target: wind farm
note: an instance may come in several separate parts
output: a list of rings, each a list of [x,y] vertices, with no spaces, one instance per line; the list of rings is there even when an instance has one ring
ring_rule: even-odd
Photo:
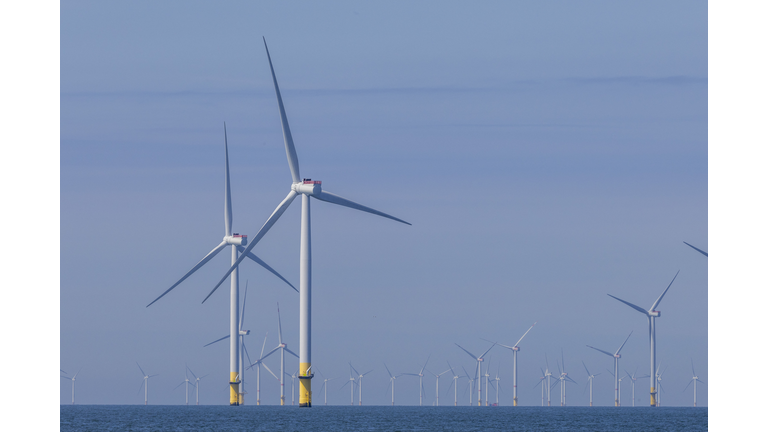
[[[345,411],[438,412],[559,412],[587,407],[617,411],[708,405],[708,311],[706,169],[699,146],[706,136],[686,134],[698,110],[683,108],[703,90],[701,81],[675,81],[683,72],[637,78],[628,71],[602,74],[574,69],[569,75],[525,75],[537,63],[499,49],[491,58],[476,35],[451,39],[465,61],[435,68],[428,48],[414,49],[419,40],[392,35],[391,45],[372,44],[367,38],[301,40],[260,26],[231,45],[214,36],[220,54],[204,43],[181,71],[170,57],[152,68],[153,74],[171,66],[179,79],[131,90],[155,98],[144,105],[156,118],[117,128],[134,147],[94,137],[90,151],[68,155],[62,166],[62,233],[61,368],[77,372],[77,405],[94,405],[177,406],[199,415],[214,405],[237,415],[267,415],[291,421],[284,427],[300,429],[297,418],[319,419],[334,406]],[[118,113],[136,107],[128,99],[123,107],[104,107],[111,115],[93,117],[106,130],[123,123]],[[75,157],[84,165],[101,160],[103,180],[74,173]],[[74,382],[61,378],[61,406],[75,404]],[[387,35],[358,9],[361,28]],[[78,139],[71,126],[62,126],[63,149]],[[75,100],[66,93],[62,104],[88,104],[92,95]],[[180,44],[152,51],[186,53]],[[111,240],[96,254],[94,238]],[[233,45],[248,48],[235,57]],[[689,377],[691,357],[698,369]],[[65,125],[75,114],[61,114]],[[239,35],[241,20],[230,28]]]

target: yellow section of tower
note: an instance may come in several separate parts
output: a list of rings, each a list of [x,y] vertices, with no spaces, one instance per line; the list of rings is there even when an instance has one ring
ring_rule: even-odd
[[[308,375],[306,371],[310,369],[312,363],[300,363],[299,371],[302,371],[299,381],[299,407],[311,407],[312,401],[311,382],[311,378],[303,378]]]
[[[239,391],[238,373],[236,372],[230,372],[230,405],[238,405],[238,389]]]
[[[652,387],[650,390],[651,394],[650,395],[650,406],[655,407],[656,405],[656,399],[655,397],[656,393],[656,389]]]

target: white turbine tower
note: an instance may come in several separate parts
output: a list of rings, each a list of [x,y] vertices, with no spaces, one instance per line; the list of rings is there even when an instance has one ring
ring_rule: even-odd
[[[313,375],[309,372],[311,368],[311,246],[310,197],[327,202],[374,214],[410,225],[408,222],[346,199],[322,189],[320,181],[313,181],[307,178],[301,179],[298,159],[278,85],[267,46],[264,40],[274,84],[282,126],[287,157],[292,179],[291,190],[264,224],[245,250],[247,253],[255,246],[274,224],[298,195],[302,195],[300,262],[300,314],[299,331],[300,371],[300,407],[311,407],[311,379]],[[217,289],[242,260],[241,255],[211,292]]]
[[[328,379],[323,377],[324,379],[323,384],[320,389],[321,392],[325,391],[324,392],[324,404],[327,405],[327,387],[328,389],[327,382],[338,378],[332,378]],[[324,375],[318,371],[322,377]]]
[[[195,384],[194,384],[196,391],[196,405],[199,405],[199,395],[200,381],[207,376],[209,375],[207,374],[201,377],[197,377],[191,369],[187,366],[187,370],[192,374],[195,379]]]
[[[451,363],[448,363],[452,376],[453,380],[451,384],[448,389],[448,392],[453,385],[454,389],[454,406],[457,406],[457,389],[458,385],[457,380],[462,377],[458,375],[453,371],[453,370],[450,364]]]
[[[517,342],[514,346],[509,346],[497,343],[496,344],[502,347],[512,350],[513,354],[513,406],[518,406],[517,389],[517,354],[520,349],[519,344],[531,329],[535,326],[536,321],[523,335]]]
[[[138,363],[136,363],[140,370],[143,376],[142,386],[141,384],[139,391],[140,392],[143,386],[144,390],[144,404],[147,405],[148,383],[148,379],[152,377],[159,375],[157,374],[151,375],[147,375],[143,370]]]
[[[431,374],[436,377],[436,401],[435,406],[439,406],[439,377],[444,374],[452,371],[450,369],[438,374],[436,374],[428,370],[427,371]]]
[[[499,400],[500,380],[501,380],[499,376],[500,368],[500,364],[496,375],[496,377],[492,380],[495,381],[496,397],[496,406],[499,406]]]
[[[464,351],[477,362],[476,376],[478,380],[478,399],[477,397],[478,406],[482,406],[481,403],[482,403],[481,398],[482,398],[480,377],[481,373],[481,364],[484,360],[484,356],[496,345],[495,343],[479,357],[474,355],[459,345],[455,343],[458,347]]]
[[[190,383],[190,379],[188,377],[186,369],[185,370],[185,380],[183,381],[172,390],[174,390],[182,385],[186,384],[185,389],[185,405],[189,404],[188,392],[188,388]]]
[[[244,330],[243,325],[245,313],[245,309],[247,297],[248,281],[246,281],[245,291],[244,292],[242,310],[239,317],[238,334],[239,351],[238,380],[240,382],[239,389],[238,405],[244,405],[245,385],[245,370],[244,353],[248,360],[248,364],[252,363],[246,347],[244,343],[244,336],[249,335],[251,330]],[[222,340],[230,338],[230,334],[225,336],[203,346],[206,347]]]
[[[230,288],[230,405],[234,406],[239,405],[240,391],[238,377],[240,373],[240,361],[238,341],[239,281],[237,266],[243,258],[248,257],[281,279],[295,290],[297,289],[277,272],[255,255],[243,249],[247,242],[247,236],[232,232],[232,224],[233,220],[227,143],[226,126],[225,124],[225,188],[224,225],[225,235],[221,243],[212,250],[181,278],[146,307],[148,307],[163,297],[208,262],[227,246],[231,245],[231,262],[233,266],[230,270],[232,274]],[[238,251],[242,254],[238,261]],[[210,294],[203,301],[207,300]]]
[[[82,366],[78,371],[73,377],[61,376],[61,378],[63,378],[71,380],[72,384],[72,405],[76,404],[75,403],[75,383],[76,377],[79,373],[82,368]],[[67,373],[62,370],[60,371],[62,372]]]
[[[657,317],[660,317],[660,311],[655,310],[658,305],[673,283],[679,273],[679,270],[668,286],[653,304],[650,309],[646,310],[638,306],[608,294],[611,297],[627,305],[641,313],[647,317],[649,326],[650,354],[650,375],[654,375],[656,371],[656,330],[655,321]],[[657,394],[656,389],[656,379],[652,378],[650,381],[650,406],[657,406],[656,398]]]
[[[687,385],[684,391],[689,387],[692,382],[694,385],[693,389],[694,393],[693,406],[697,408],[697,382],[705,383],[703,381],[699,380],[698,376],[696,374],[694,369],[692,359],[691,362],[693,376],[692,379]]]
[[[684,241],[683,243],[684,243],[690,247],[704,255],[704,256],[708,257],[708,253],[707,252],[700,249]]]
[[[637,367],[635,373],[631,374],[630,374],[625,369],[626,375],[630,378],[632,386],[632,405],[634,408],[636,399],[635,394],[635,384],[638,379],[649,378],[649,375],[646,375],[639,377],[636,376],[637,372]]]
[[[423,383],[423,378],[424,374],[423,373],[429,360],[431,356],[432,355],[430,355],[424,365],[421,369],[418,374],[408,373],[404,373],[400,375],[417,376],[419,377],[419,393],[420,391],[419,400],[419,406],[422,406],[424,392]]]
[[[349,364],[353,371],[357,374],[359,393],[359,406],[362,406],[362,398],[363,378],[364,376],[372,372],[372,370],[369,370],[368,372],[361,374],[351,365],[350,361]]]
[[[587,346],[591,348],[607,355],[614,358],[614,370],[613,374],[615,379],[615,406],[618,407],[620,406],[620,391],[619,384],[620,386],[619,369],[619,360],[621,357],[620,352],[623,347],[633,332],[631,331],[629,335],[615,353],[613,354],[597,348],[587,345]]]
[[[545,353],[546,372],[545,370],[543,375],[546,377],[547,383],[547,406],[551,406],[551,388],[552,390],[551,378],[553,375],[551,371],[549,370],[548,361],[547,355]]]
[[[589,401],[590,405],[588,406],[592,407],[593,405],[593,396],[592,398],[593,392],[592,393],[593,384],[593,380],[596,376],[600,375],[600,373],[596,374],[591,374],[588,370],[586,366],[582,360],[582,363],[587,373],[588,378],[589,392]]]
[[[350,366],[350,377],[348,381],[340,388],[340,390],[344,388],[347,384],[350,384],[350,386],[351,406],[355,405],[354,404],[354,387],[356,383],[356,378],[353,376],[352,371]]]
[[[490,364],[490,359],[489,362],[486,366],[486,370],[484,375],[485,379],[485,405],[488,406],[490,405],[488,395],[489,382],[490,376],[489,372]]]
[[[261,361],[269,356],[278,350],[280,350],[280,397],[281,405],[285,405],[284,390],[285,361],[285,354],[286,350],[290,354],[298,358],[299,356],[287,348],[287,344],[283,342],[282,338],[280,314],[279,309],[279,302],[278,305],[278,332],[279,342],[278,346],[262,357],[258,360]],[[300,402],[301,400],[301,393],[300,395]]]
[[[267,334],[265,334],[265,338],[260,355],[260,357],[256,362],[249,365],[248,369],[256,367],[257,379],[257,405],[260,405],[260,369],[263,365],[271,375],[272,374],[279,382],[280,380],[268,367],[264,362],[264,351],[267,338]]]

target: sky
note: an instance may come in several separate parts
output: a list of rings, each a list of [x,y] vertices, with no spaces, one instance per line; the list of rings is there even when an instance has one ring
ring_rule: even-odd
[[[228,333],[227,287],[200,304],[230,265],[222,253],[156,304],[145,307],[220,242],[223,234],[223,122],[227,122],[235,231],[253,236],[288,190],[291,182],[262,35],[268,42],[304,176],[323,181],[324,189],[408,221],[412,226],[314,200],[312,207],[313,295],[313,369],[331,379],[328,404],[349,404],[348,363],[366,372],[364,404],[388,405],[386,364],[393,373],[416,373],[425,362],[432,373],[475,364],[456,344],[478,353],[490,346],[481,337],[512,346],[534,322],[538,323],[522,342],[518,363],[520,405],[540,405],[539,370],[563,357],[568,374],[579,383],[568,394],[568,405],[588,405],[582,361],[595,374],[595,405],[613,403],[612,360],[585,345],[613,351],[633,332],[622,352],[621,367],[641,375],[649,373],[647,320],[607,293],[648,308],[680,271],[658,310],[657,359],[664,371],[662,405],[691,406],[691,361],[699,378],[708,383],[708,259],[684,244],[683,240],[708,251],[708,19],[706,3],[524,2],[448,3],[444,2],[216,4],[200,2],[72,2],[60,4],[60,369],[77,375],[78,404],[142,404],[140,366],[151,375],[150,404],[183,404],[184,364],[204,378],[200,394],[201,404],[228,404],[228,344],[202,346]],[[254,361],[267,333],[266,348],[277,346],[277,303],[288,348],[298,349],[298,295],[264,270],[248,262],[241,268],[241,287],[248,281],[247,346]],[[295,202],[253,251],[298,286],[299,206]],[[501,405],[511,405],[511,351],[495,347],[487,356],[492,373],[501,377]],[[396,404],[418,405],[418,381],[405,376],[397,382]],[[278,384],[273,378],[262,381],[262,404],[279,404]],[[254,404],[255,374],[246,375],[246,404]],[[637,405],[648,405],[648,380],[636,387]],[[425,378],[425,406],[435,402],[434,378]],[[70,382],[60,380],[60,403],[70,403]],[[449,403],[448,379],[441,377],[440,403]],[[708,405],[708,385],[699,385],[698,405]],[[288,358],[285,371],[292,374],[299,364]],[[631,400],[625,381],[622,402]],[[265,361],[274,372],[277,358]]]

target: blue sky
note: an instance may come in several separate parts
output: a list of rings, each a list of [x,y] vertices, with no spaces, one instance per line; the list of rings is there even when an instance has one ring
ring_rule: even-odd
[[[227,363],[227,346],[201,348],[227,332],[227,292],[221,289],[204,306],[199,303],[228,267],[227,258],[219,257],[151,308],[143,308],[219,242],[223,228],[223,121],[228,122],[235,230],[252,235],[287,192],[290,180],[262,36],[269,44],[304,176],[322,180],[325,189],[412,222],[411,227],[319,202],[313,203],[313,361],[326,376],[345,376],[349,360],[359,369],[376,369],[366,380],[367,402],[387,404],[385,361],[393,372],[413,372],[430,354],[435,373],[446,369],[446,360],[470,368],[471,360],[452,343],[480,352],[486,345],[480,337],[512,343],[536,320],[520,355],[521,404],[538,405],[539,389],[531,390],[548,354],[551,368],[562,347],[569,372],[583,385],[581,361],[598,371],[612,364],[585,344],[610,349],[635,330],[623,353],[622,366],[648,373],[646,320],[606,293],[649,307],[679,269],[681,274],[662,303],[658,331],[659,361],[669,367],[664,379],[666,405],[689,405],[693,396],[683,392],[693,359],[698,375],[707,381],[707,259],[684,245],[683,240],[708,250],[707,5],[699,2],[589,3],[439,3],[233,4],[223,7],[200,2],[126,3],[69,2],[61,6],[61,292],[60,367],[65,370],[84,368],[77,385],[81,403],[139,403],[140,374],[134,363],[161,375],[152,386],[151,403],[183,403],[182,390],[170,390],[182,380],[185,361],[199,374],[211,373],[201,403],[225,403]],[[276,302],[281,302],[284,336],[298,349],[298,297],[261,269],[248,265],[240,278],[249,281],[249,350],[253,356],[269,330],[267,345],[276,345]],[[298,205],[292,206],[254,251],[293,282],[298,283]],[[502,386],[511,387],[511,353],[493,349],[492,370],[501,363]],[[418,404],[416,383],[398,382],[398,404]],[[611,380],[595,381],[595,402],[601,405],[612,403]],[[579,389],[568,393],[571,406],[587,404]],[[328,402],[346,403],[347,392],[332,391]],[[708,386],[699,386],[699,404],[707,405]],[[69,385],[62,380],[60,402],[69,401]],[[641,405],[648,404],[646,384],[637,390]],[[266,382],[261,394],[278,394],[275,383]],[[433,400],[433,380],[426,381],[427,405]]]

